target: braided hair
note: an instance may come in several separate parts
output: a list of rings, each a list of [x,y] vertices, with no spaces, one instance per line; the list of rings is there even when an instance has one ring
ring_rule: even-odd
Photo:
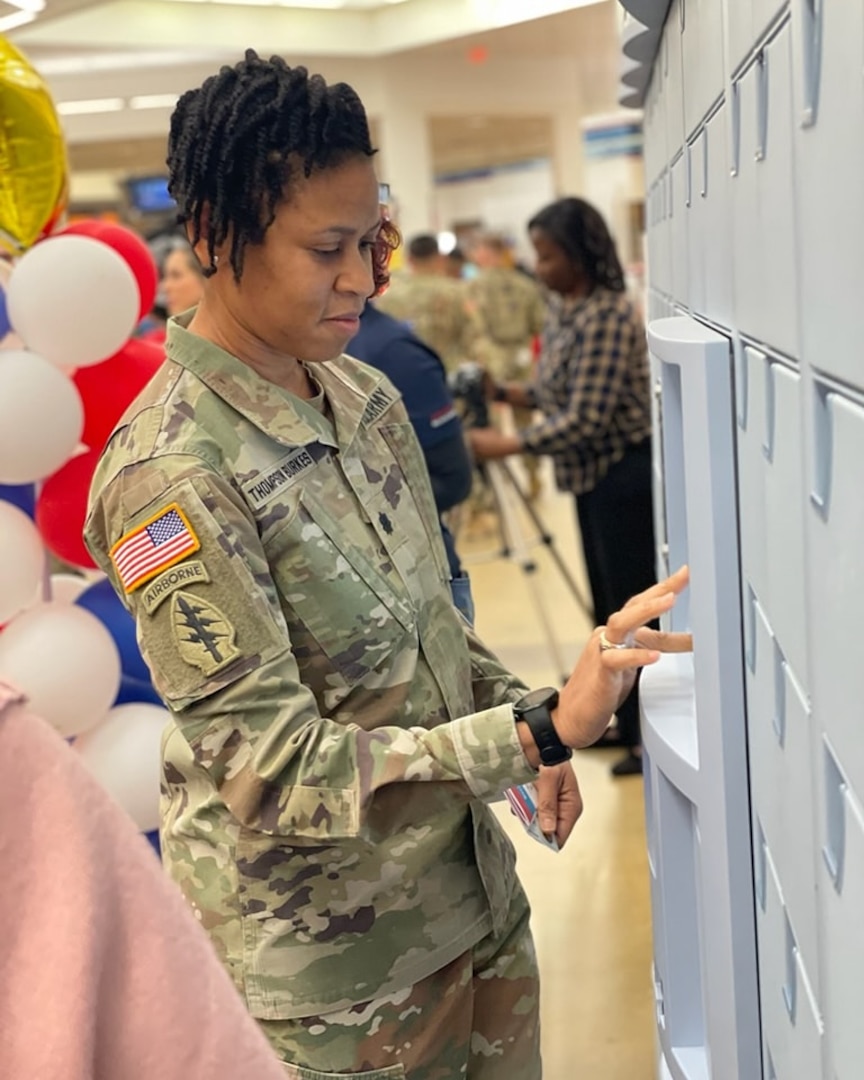
[[[543,231],[587,276],[593,287],[602,287],[617,292],[625,292],[625,279],[614,241],[602,216],[590,203],[578,198],[571,197],[558,200],[543,209],[529,221],[529,230],[538,229]]]
[[[264,61],[251,48],[234,67],[224,66],[198,88],[183,93],[172,116],[168,146],[169,191],[178,206],[178,221],[189,228],[193,246],[206,239],[208,262],[202,273],[210,278],[217,271],[216,249],[230,239],[230,262],[236,282],[241,280],[246,244],[261,244],[276,215],[277,206],[289,196],[294,180],[324,169],[338,167],[352,157],[372,157],[376,151],[372,148],[365,109],[355,91],[345,83],[328,85],[320,75],[310,75],[305,67],[290,67],[278,55]],[[387,284],[389,258],[399,241],[398,230],[385,219],[372,254],[376,294]]]

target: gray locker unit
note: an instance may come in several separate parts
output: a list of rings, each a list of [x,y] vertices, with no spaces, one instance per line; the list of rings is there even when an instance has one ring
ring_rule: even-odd
[[[663,397],[660,433],[665,491],[665,532],[669,566],[691,565],[692,585],[668,619],[673,629],[692,629],[696,646],[693,656],[674,656],[643,672],[641,697],[645,756],[646,813],[654,922],[654,976],[660,1044],[668,1074],[677,1080],[756,1076],[759,1066],[758,1000],[741,632],[741,598],[735,584],[740,576],[736,502],[731,342],[687,316],[651,322],[648,349]]]
[[[667,12],[645,97],[649,338],[654,386],[658,562],[662,572],[688,558],[694,575],[689,600],[676,615],[695,631],[695,657],[669,659],[646,673],[643,685],[646,802],[654,926],[659,1076],[676,1080],[860,1080],[864,1073],[864,716],[858,627],[864,607],[864,325],[864,199],[864,0],[675,0]]]

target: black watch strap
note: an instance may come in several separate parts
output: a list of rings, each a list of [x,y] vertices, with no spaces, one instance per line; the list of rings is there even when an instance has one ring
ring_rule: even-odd
[[[514,715],[517,721],[522,721],[527,724],[537,747],[541,762],[545,766],[552,766],[560,764],[572,758],[572,749],[561,742],[552,720],[551,711],[558,703],[558,692],[551,687],[531,692],[514,706]]]

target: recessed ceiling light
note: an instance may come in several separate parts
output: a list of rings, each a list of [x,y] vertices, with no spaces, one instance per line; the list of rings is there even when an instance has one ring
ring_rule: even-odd
[[[132,97],[129,101],[129,105],[133,109],[175,108],[178,98],[178,94],[154,94],[150,95],[143,95]]]
[[[35,20],[36,16],[35,12],[21,10],[0,18],[0,32],[4,32],[10,30],[23,26]]]
[[[82,115],[115,112],[122,111],[125,106],[124,100],[120,98],[104,98],[100,99],[86,99],[66,101],[57,103],[57,112],[61,115]]]

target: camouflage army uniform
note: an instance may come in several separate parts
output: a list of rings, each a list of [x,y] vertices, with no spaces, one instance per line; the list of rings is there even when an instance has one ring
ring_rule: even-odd
[[[408,323],[415,334],[439,355],[448,372],[452,371],[461,363],[468,361],[487,363],[489,355],[479,319],[469,308],[464,284],[436,274],[413,273],[394,277],[390,287],[375,303],[378,308],[396,319]]]
[[[137,619],[139,642],[172,719],[163,741],[163,848],[166,864],[208,932],[253,1015],[289,1060],[305,1066],[306,1043],[287,1036],[293,1019],[327,1015],[413,988],[490,940],[505,946],[525,912],[511,847],[484,800],[534,775],[518,743],[511,705],[526,689],[483,647],[451,605],[445,554],[421,450],[397,393],[382,374],[346,356],[312,369],[325,395],[317,402],[300,401],[217,347],[171,323],[167,362],[112,435],[96,475],[86,533],[90,548]],[[534,981],[523,938],[515,979]],[[519,1004],[523,1016],[536,1016],[536,986]],[[507,1075],[537,1080],[537,1061]]]
[[[546,313],[546,305],[539,287],[524,274],[509,267],[493,267],[483,270],[466,285],[469,303],[480,319],[483,335],[488,344],[488,367],[494,378],[501,380],[523,380],[530,375],[530,348],[533,338],[542,332]],[[531,494],[538,494],[540,461],[535,455],[523,454],[522,461],[528,475]],[[531,409],[512,407],[513,418],[516,429],[528,426],[534,417]]]
[[[489,343],[489,370],[495,378],[508,380],[525,378],[526,372],[524,357],[533,339],[542,332],[546,311],[546,305],[538,286],[523,273],[506,267],[496,267],[483,270],[465,286],[469,303],[480,319],[483,334]]]

